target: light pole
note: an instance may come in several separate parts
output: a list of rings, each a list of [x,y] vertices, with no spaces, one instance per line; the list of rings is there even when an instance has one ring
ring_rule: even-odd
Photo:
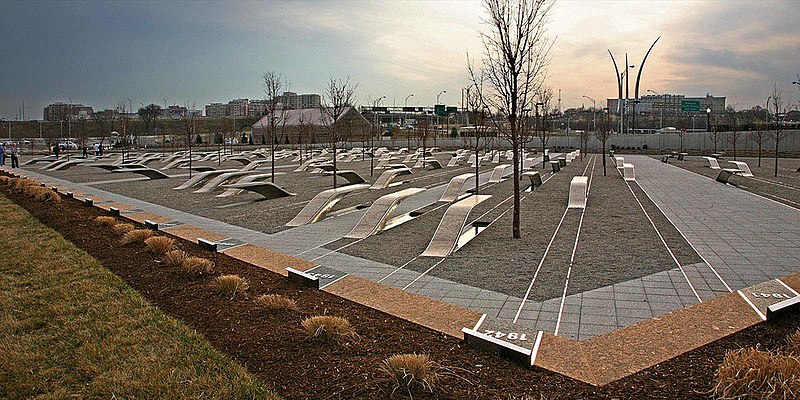
[[[407,110],[406,112],[405,108],[407,107],[407,103],[409,98],[414,96],[414,94],[412,93],[405,97],[404,103],[404,107],[403,114],[404,115],[403,122],[404,126],[406,123],[406,118],[405,118]]]
[[[662,102],[660,105],[660,110],[659,129],[663,129],[663,111],[665,99],[665,95],[659,93],[653,90],[648,89],[647,91],[655,94],[662,97]]]
[[[436,146],[436,142],[440,123],[439,120],[439,115],[440,114],[436,113],[436,128],[434,131],[434,146]],[[446,90],[442,90],[437,94],[436,99],[436,104],[434,105],[438,105],[440,96],[444,93],[447,94]]]
[[[769,115],[770,117],[769,110],[769,102],[771,98],[771,96],[769,96],[766,101],[765,106],[765,122],[768,126],[769,120]]]
[[[593,130],[596,130],[596,114],[595,116],[596,108],[596,101],[592,98],[588,96],[584,95],[582,96],[592,101],[593,105],[592,113],[593,115]]]
[[[706,110],[707,116],[707,130],[710,134],[711,132],[710,119],[710,115],[712,111],[712,110],[709,105]],[[714,153],[717,153],[717,142],[718,141],[714,140]]]
[[[374,172],[374,158],[375,154],[374,145],[374,139],[379,129],[379,120],[377,115],[377,111],[376,109],[380,103],[380,101],[387,97],[384,95],[375,100],[374,105],[372,110],[373,112],[375,123],[375,132],[371,135],[370,152],[370,176],[373,176]]]

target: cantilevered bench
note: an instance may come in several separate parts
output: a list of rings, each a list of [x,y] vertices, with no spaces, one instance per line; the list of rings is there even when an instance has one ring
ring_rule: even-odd
[[[244,189],[238,188],[234,185],[242,184],[251,183],[255,182],[260,183],[264,180],[272,177],[272,173],[267,173],[263,174],[257,174],[245,176],[241,178],[234,184],[226,185],[221,186],[228,188],[221,194],[214,196],[219,198],[228,197],[241,193]],[[277,176],[283,173],[276,173]]]
[[[426,161],[425,162],[431,170],[442,169],[443,167],[441,163],[438,160],[434,159],[430,159]]]
[[[458,155],[459,156],[455,156],[450,159],[446,166],[449,167],[453,167],[458,165],[459,163],[463,158],[462,156]]]
[[[347,180],[349,185],[361,184],[367,181],[356,172],[352,170],[340,170],[335,172],[335,174]]]
[[[487,183],[496,183],[501,182],[502,178],[506,174],[506,170],[512,166],[509,164],[502,164],[495,167]]]
[[[478,204],[492,196],[489,195],[476,195],[468,197],[449,206],[442,218],[429,244],[425,250],[420,256],[425,257],[445,257],[455,251],[465,223],[472,209]]]
[[[526,171],[528,172],[524,172],[520,175],[523,177],[527,177],[530,179],[531,187],[530,185],[531,190],[535,189],[535,188],[540,186],[543,184],[540,173],[537,171]]]
[[[60,159],[59,158],[58,156],[48,156],[46,157],[36,158],[29,160],[24,163],[20,164],[24,166],[39,163],[45,163],[43,162],[51,163]]]
[[[248,165],[251,161],[249,158],[241,156],[236,156],[232,157],[228,157],[225,161],[235,161],[240,163],[243,165]]]
[[[561,168],[561,164],[557,161],[548,161],[548,164],[550,164],[552,168],[553,173],[559,172]]]
[[[142,164],[86,164],[86,166],[94,167],[103,169],[110,172],[118,170],[130,169],[139,168],[148,168]]]
[[[168,163],[167,165],[159,169],[163,171],[174,168],[190,162],[190,158],[181,158],[183,159],[178,159]],[[200,157],[192,157],[191,162],[200,161]]]
[[[740,175],[744,177],[754,177],[747,163],[742,161],[728,161],[731,163],[737,166],[736,170],[737,169],[741,171]]]
[[[371,190],[382,189],[388,187],[393,179],[398,176],[412,174],[411,169],[407,168],[399,169],[401,168],[395,168],[384,171],[379,177],[373,184],[370,188]]]
[[[344,238],[361,239],[377,233],[383,230],[390,218],[392,213],[400,203],[410,196],[427,190],[423,188],[409,188],[403,190],[388,194],[381,197],[376,200],[365,213],[357,224]]]
[[[186,189],[194,186],[206,180],[225,173],[235,172],[240,171],[235,169],[227,169],[223,170],[215,170],[202,172],[194,176],[186,181],[182,184],[172,189],[179,190]]]
[[[720,170],[721,168],[719,165],[717,158],[705,156],[703,158],[707,160],[708,164],[707,167],[708,167],[715,170]]]
[[[625,181],[635,181],[635,174],[634,165],[631,163],[623,163],[623,177]]]
[[[59,164],[55,166],[50,168],[50,171],[56,171],[65,170],[77,165],[83,164],[87,162],[89,160],[80,159],[78,160],[72,160],[60,163]]]
[[[111,171],[114,173],[134,173],[146,176],[147,177],[152,180],[159,179],[167,179],[170,177],[157,170],[149,168],[125,168]]]
[[[346,194],[369,187],[367,184],[355,184],[326,190],[319,193],[290,221],[285,225],[289,227],[295,227],[314,223],[324,218],[336,203]]]
[[[287,191],[271,182],[239,182],[234,184],[226,185],[225,187],[235,191],[244,190],[252,191],[261,195],[269,200],[283,197],[294,196],[295,194]]]
[[[213,178],[203,186],[199,189],[194,191],[194,193],[209,193],[211,192],[224,183],[229,180],[243,176],[254,173],[252,171],[237,170],[239,171],[224,173]]]
[[[465,173],[452,178],[438,202],[451,202],[457,199],[461,192],[465,183],[469,178],[474,177],[474,174],[470,173]]]
[[[584,176],[576,176],[571,180],[569,192],[568,208],[585,208],[586,206],[588,191],[588,177]]]

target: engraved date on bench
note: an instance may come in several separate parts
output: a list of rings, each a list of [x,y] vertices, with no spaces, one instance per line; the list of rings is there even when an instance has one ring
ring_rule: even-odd
[[[526,341],[528,336],[524,333],[509,332],[505,333],[500,331],[488,330],[484,330],[484,334],[488,336],[492,336],[499,339]]]
[[[794,297],[786,294],[780,293],[761,293],[751,292],[751,295],[756,298],[769,298],[786,299],[790,299]]]

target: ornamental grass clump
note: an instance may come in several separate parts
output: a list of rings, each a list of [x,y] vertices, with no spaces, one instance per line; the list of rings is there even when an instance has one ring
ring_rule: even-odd
[[[174,249],[175,240],[164,236],[154,236],[144,240],[145,245],[146,245],[151,253],[161,256],[164,255]]]
[[[301,323],[301,327],[309,339],[317,339],[330,340],[340,342],[350,340],[357,340],[359,337],[350,325],[347,319],[339,317],[325,315],[323,316],[315,316],[305,319]]]
[[[182,266],[185,272],[189,275],[195,277],[199,277],[213,273],[213,267],[214,265],[212,261],[207,259],[193,256],[187,257],[183,260]]]
[[[29,194],[37,200],[46,202],[51,201],[58,203],[60,203],[62,200],[61,196],[56,192],[52,190],[43,187],[33,186],[29,186]]]
[[[223,275],[214,279],[213,284],[214,287],[218,293],[232,300],[237,296],[244,296],[249,286],[247,280],[237,275]]]
[[[120,241],[121,245],[128,245],[138,243],[142,243],[153,235],[153,231],[146,229],[135,229],[125,233]]]
[[[797,399],[800,395],[800,358],[793,356],[751,348],[739,349],[741,350],[729,351],[725,356],[723,362],[717,372],[717,383],[714,389],[715,396],[720,399]]]
[[[162,258],[162,262],[169,267],[177,267],[183,265],[184,261],[187,257],[187,255],[184,251],[175,249],[177,250],[172,250],[165,253]]]
[[[255,303],[260,307],[268,311],[289,310],[298,310],[297,302],[294,300],[278,294],[264,294],[255,299]]]
[[[127,233],[135,229],[135,228],[132,224],[126,223],[115,223],[117,224],[113,225],[113,230],[118,234],[122,235]]]
[[[387,375],[387,379],[393,387],[392,393],[400,388],[411,396],[411,393],[417,391],[424,391],[433,392],[434,386],[439,376],[436,372],[437,368],[427,355],[413,354],[397,354],[387,358],[383,361],[380,369]]]
[[[786,354],[798,357],[800,357],[800,329],[799,329],[789,336],[787,340],[788,342],[786,348]]]
[[[106,216],[99,216],[95,218],[95,222],[102,226],[111,226],[116,225],[117,221],[114,217]]]

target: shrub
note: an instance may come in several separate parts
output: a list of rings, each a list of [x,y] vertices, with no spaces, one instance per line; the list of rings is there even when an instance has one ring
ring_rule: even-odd
[[[157,255],[163,255],[172,250],[173,250],[175,241],[174,239],[163,236],[155,236],[145,239],[144,242],[145,244],[151,252]]]
[[[135,228],[132,224],[126,223],[118,223],[113,226],[114,231],[118,234],[124,234],[131,231],[135,229]]]
[[[800,329],[796,331],[788,337],[788,342],[786,350],[787,355],[788,354],[796,357],[800,357]]]
[[[347,319],[333,316],[315,316],[305,319],[301,323],[302,328],[306,333],[308,338],[314,339],[315,338],[328,339],[338,341],[343,341],[349,339],[357,339],[358,335],[351,327]]]
[[[37,200],[46,202],[49,201],[53,201],[58,203],[62,201],[61,196],[56,192],[51,189],[35,186],[28,186],[26,189],[26,193],[30,196],[34,197]]]
[[[0,185],[8,185],[10,181],[10,178],[6,176],[0,176]]]
[[[11,185],[11,188],[16,191],[23,191],[29,186],[35,186],[35,183],[30,180],[18,178],[15,178]]]
[[[267,310],[296,310],[298,309],[296,301],[292,299],[276,294],[266,294],[258,297],[255,301],[257,305]]]
[[[237,294],[242,295],[245,293],[248,288],[248,284],[247,280],[237,275],[223,275],[216,278],[213,283],[218,293],[226,297],[229,297],[231,300],[235,298]]]
[[[184,251],[180,250],[171,250],[164,254],[162,258],[163,263],[167,266],[172,267],[177,267],[182,265],[187,257],[187,255]]]
[[[103,226],[111,226],[115,225],[117,221],[114,217],[106,216],[99,216],[95,218],[95,222]]]
[[[731,399],[738,398],[761,399],[773,398],[778,399],[793,399],[800,395],[800,361],[797,357],[787,356],[751,348],[727,352],[717,374],[717,383],[714,389],[714,394],[721,399]]]
[[[190,275],[197,277],[209,274],[213,272],[213,261],[206,259],[192,256],[185,258],[182,264],[185,272]]]
[[[120,242],[123,245],[128,245],[136,243],[142,243],[153,235],[153,231],[146,229],[135,229],[125,233],[122,238]]]
[[[427,355],[409,354],[396,354],[384,360],[382,364],[381,369],[388,377],[389,382],[394,386],[393,392],[398,389],[402,389],[410,395],[412,391],[421,390],[432,392],[434,384],[438,377],[435,366]]]

